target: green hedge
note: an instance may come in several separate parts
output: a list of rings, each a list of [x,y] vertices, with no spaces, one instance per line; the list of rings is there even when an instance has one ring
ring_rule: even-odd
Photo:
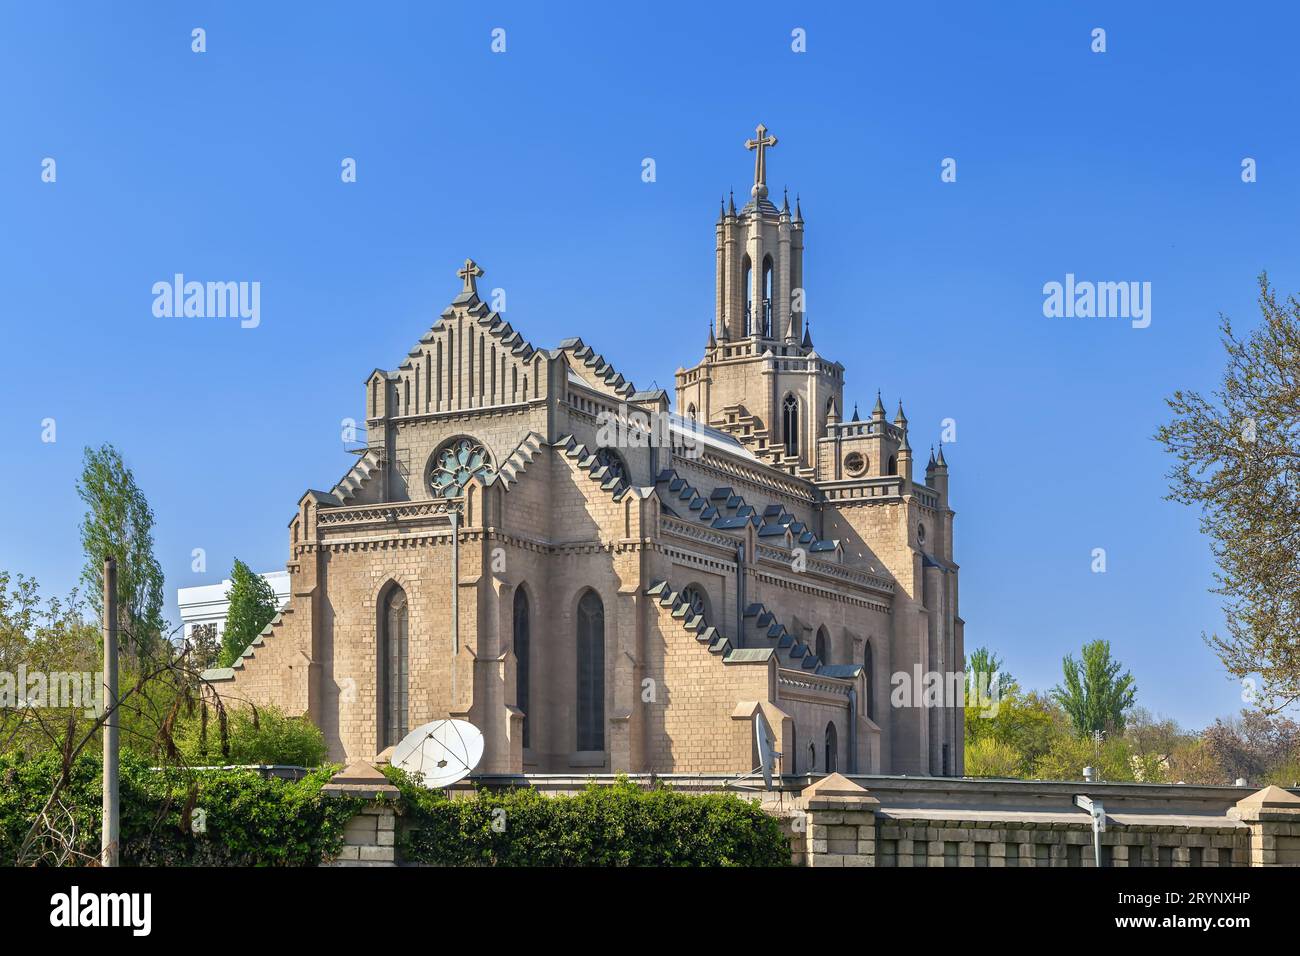
[[[403,827],[399,842],[400,857],[408,862],[455,866],[781,866],[790,864],[790,849],[777,821],[753,802],[731,794],[686,795],[662,787],[646,790],[624,780],[612,786],[591,785],[575,796],[544,796],[533,790],[479,791],[471,798],[455,798],[417,786],[397,770],[388,773],[402,792]]]
[[[591,786],[574,796],[548,797],[531,790],[480,791],[470,798],[455,798],[417,786],[397,770],[388,773],[399,788],[403,817],[398,850],[406,862],[458,866],[781,866],[789,864],[789,847],[777,821],[753,802],[731,794],[686,795],[662,787],[646,790],[624,780],[612,786]],[[123,865],[315,865],[338,854],[345,824],[365,805],[357,798],[324,797],[320,789],[336,768],[323,766],[297,781],[263,778],[253,771],[155,771],[134,754],[123,753],[121,769],[121,858]],[[0,755],[0,865],[17,865],[19,847],[52,791],[62,766],[57,754],[45,753],[30,758],[13,753]],[[99,853],[101,793],[99,755],[85,754],[74,765],[71,781],[48,816],[52,826],[70,839],[78,856],[61,862],[92,863]],[[182,823],[194,806],[206,813],[206,833],[193,835]],[[60,863],[55,853],[29,853],[22,863]],[[55,850],[62,841],[42,841],[37,850]]]
[[[121,823],[121,862],[126,865],[252,865],[293,866],[314,865],[338,853],[345,823],[361,808],[361,800],[322,796],[321,788],[336,767],[321,767],[297,782],[264,778],[252,771],[181,772],[151,770],[138,756],[123,752],[120,779]],[[20,845],[53,789],[61,764],[57,755],[48,753],[29,758],[19,754],[0,755],[0,865],[15,866]],[[48,817],[55,828],[70,836],[83,864],[98,855],[100,842],[101,767],[98,755],[84,754],[74,765],[71,782]],[[181,825],[189,807],[199,808],[206,814],[206,834],[193,834]],[[57,862],[52,854],[37,860],[27,859],[22,862]]]

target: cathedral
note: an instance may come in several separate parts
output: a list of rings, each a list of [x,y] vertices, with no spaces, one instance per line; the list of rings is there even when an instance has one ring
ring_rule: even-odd
[[[275,706],[310,718],[324,733],[333,761],[372,760],[421,723],[450,716],[472,721],[486,736],[479,772],[496,774],[747,773],[757,766],[756,723],[765,722],[775,738],[777,773],[960,775],[964,769],[961,701],[900,698],[892,675],[958,674],[964,662],[947,468],[941,446],[917,477],[902,404],[890,419],[878,393],[868,418],[845,414],[843,365],[815,349],[804,309],[804,221],[800,202],[772,202],[766,181],[767,153],[778,141],[761,125],[745,146],[754,153],[754,179],[747,203],[724,202],[716,221],[714,314],[702,355],[675,374],[675,394],[636,388],[594,344],[574,337],[545,348],[483,302],[476,285],[484,270],[470,260],[459,270],[460,292],[394,369],[374,369],[365,380],[366,437],[350,470],[328,491],[307,490],[289,522],[289,601],[233,666],[203,675],[225,700]]]

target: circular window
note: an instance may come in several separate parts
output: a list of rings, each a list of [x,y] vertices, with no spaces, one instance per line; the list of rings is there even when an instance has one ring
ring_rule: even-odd
[[[702,589],[695,585],[691,585],[683,589],[681,597],[690,609],[690,613],[694,616],[705,615],[707,611],[707,603]]]
[[[599,448],[595,454],[596,460],[598,464],[607,468],[607,478],[616,478],[622,481],[627,481],[627,469],[620,455],[615,451],[609,448]]]
[[[493,471],[487,451],[479,442],[468,438],[461,438],[453,441],[436,454],[430,467],[428,480],[431,492],[437,497],[450,498],[459,497],[472,477],[489,477]]]
[[[868,463],[866,456],[859,452],[851,452],[844,458],[844,466],[847,473],[852,476],[859,476],[867,471]]]
[[[919,544],[924,544],[926,539],[926,529],[923,523],[919,523],[917,527],[917,539]]]

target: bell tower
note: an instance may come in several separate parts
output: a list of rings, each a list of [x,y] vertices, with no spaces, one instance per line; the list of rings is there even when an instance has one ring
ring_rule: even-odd
[[[803,326],[802,266],[804,225],[797,198],[793,216],[785,196],[779,210],[770,199],[766,180],[767,150],[776,146],[778,140],[760,123],[753,139],[745,140],[745,147],[755,153],[754,179],[749,200],[738,213],[733,197],[721,208],[716,230],[715,336],[722,341],[738,341],[749,337],[798,345]]]
[[[769,198],[766,152],[779,142],[762,123],[743,145],[754,154],[754,179],[749,200],[738,212],[733,197],[723,203],[715,227],[715,312],[702,362],[676,373],[677,412],[736,435],[752,452],[782,470],[811,479],[818,476],[817,440],[842,407],[843,366],[822,357],[815,350],[806,316],[803,283],[804,222],[798,197],[792,213],[786,194],[779,209]]]

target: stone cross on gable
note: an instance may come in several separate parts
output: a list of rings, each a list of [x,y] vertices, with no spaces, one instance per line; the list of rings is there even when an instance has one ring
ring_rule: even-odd
[[[457,271],[457,275],[463,279],[463,293],[477,294],[476,279],[484,275],[484,271],[471,259],[467,258],[463,267]]]
[[[766,175],[766,148],[775,147],[778,141],[775,136],[767,136],[767,129],[761,122],[756,129],[757,138],[745,141],[746,150],[756,150],[755,171],[755,180],[752,192],[758,199],[767,196]]]

